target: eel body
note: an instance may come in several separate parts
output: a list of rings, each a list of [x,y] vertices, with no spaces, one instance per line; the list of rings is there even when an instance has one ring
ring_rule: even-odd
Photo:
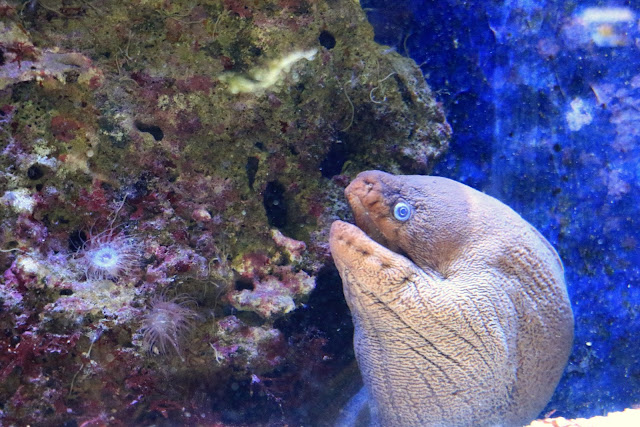
[[[344,294],[351,311],[355,328],[354,347],[364,383],[369,395],[372,418],[381,426],[521,426],[534,419],[549,400],[566,365],[573,341],[573,316],[564,280],[563,266],[555,250],[535,228],[498,200],[455,181],[434,176],[397,176],[378,171],[362,172],[344,191],[354,214],[356,225],[336,220],[331,227],[330,242],[331,252],[342,279]]]

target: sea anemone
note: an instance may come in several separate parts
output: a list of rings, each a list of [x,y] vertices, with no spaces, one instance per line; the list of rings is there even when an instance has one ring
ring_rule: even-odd
[[[111,228],[99,234],[90,236],[78,254],[79,265],[84,269],[85,275],[87,280],[103,280],[107,279],[114,280],[129,273],[138,265],[140,257],[138,244],[134,238],[126,235],[122,232],[116,232]]]
[[[143,337],[144,346],[150,353],[161,354],[167,354],[170,348],[174,349],[178,355],[182,357],[180,346],[182,339],[191,329],[193,321],[197,316],[195,312],[187,306],[192,302],[190,299],[183,297],[168,300],[163,296],[153,299],[149,306],[149,311],[144,315],[141,330]]]

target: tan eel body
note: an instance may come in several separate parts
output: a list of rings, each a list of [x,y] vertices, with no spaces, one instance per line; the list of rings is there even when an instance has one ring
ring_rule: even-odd
[[[568,359],[573,340],[573,316],[565,285],[563,266],[556,252],[538,231],[511,209],[494,198],[452,180],[429,176],[396,176],[377,171],[360,173],[345,191],[358,226],[337,220],[331,227],[330,243],[332,254],[343,281],[344,293],[352,314],[355,328],[354,347],[376,424],[384,426],[521,426],[534,419],[550,399]]]

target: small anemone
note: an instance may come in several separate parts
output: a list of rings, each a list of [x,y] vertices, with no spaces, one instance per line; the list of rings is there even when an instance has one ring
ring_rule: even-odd
[[[169,300],[168,301],[164,295],[153,299],[149,305],[149,309],[146,313],[143,318],[141,330],[143,337],[144,346],[148,352],[158,354],[167,354],[171,348],[182,358],[180,346],[181,342],[184,337],[192,328],[194,319],[197,317],[197,313],[187,306],[193,301],[185,297],[180,297]]]
[[[126,235],[122,232],[117,232],[113,229],[109,229],[97,235],[91,235],[78,254],[80,264],[84,270],[87,280],[103,280],[108,279],[113,280],[126,275],[138,265],[140,257],[138,244],[134,238]]]

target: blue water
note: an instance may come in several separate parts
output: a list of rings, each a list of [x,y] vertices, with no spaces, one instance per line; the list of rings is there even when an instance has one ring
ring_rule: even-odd
[[[391,46],[420,64],[428,82],[443,104],[454,131],[450,152],[436,167],[433,174],[450,177],[480,189],[504,201],[534,225],[554,244],[563,259],[576,321],[575,343],[567,370],[547,410],[563,416],[591,416],[640,403],[640,235],[640,67],[640,34],[638,30],[639,2],[485,1],[365,1],[361,2],[375,28],[377,41]],[[596,15],[614,14],[603,22],[592,19],[588,8],[597,6]]]

